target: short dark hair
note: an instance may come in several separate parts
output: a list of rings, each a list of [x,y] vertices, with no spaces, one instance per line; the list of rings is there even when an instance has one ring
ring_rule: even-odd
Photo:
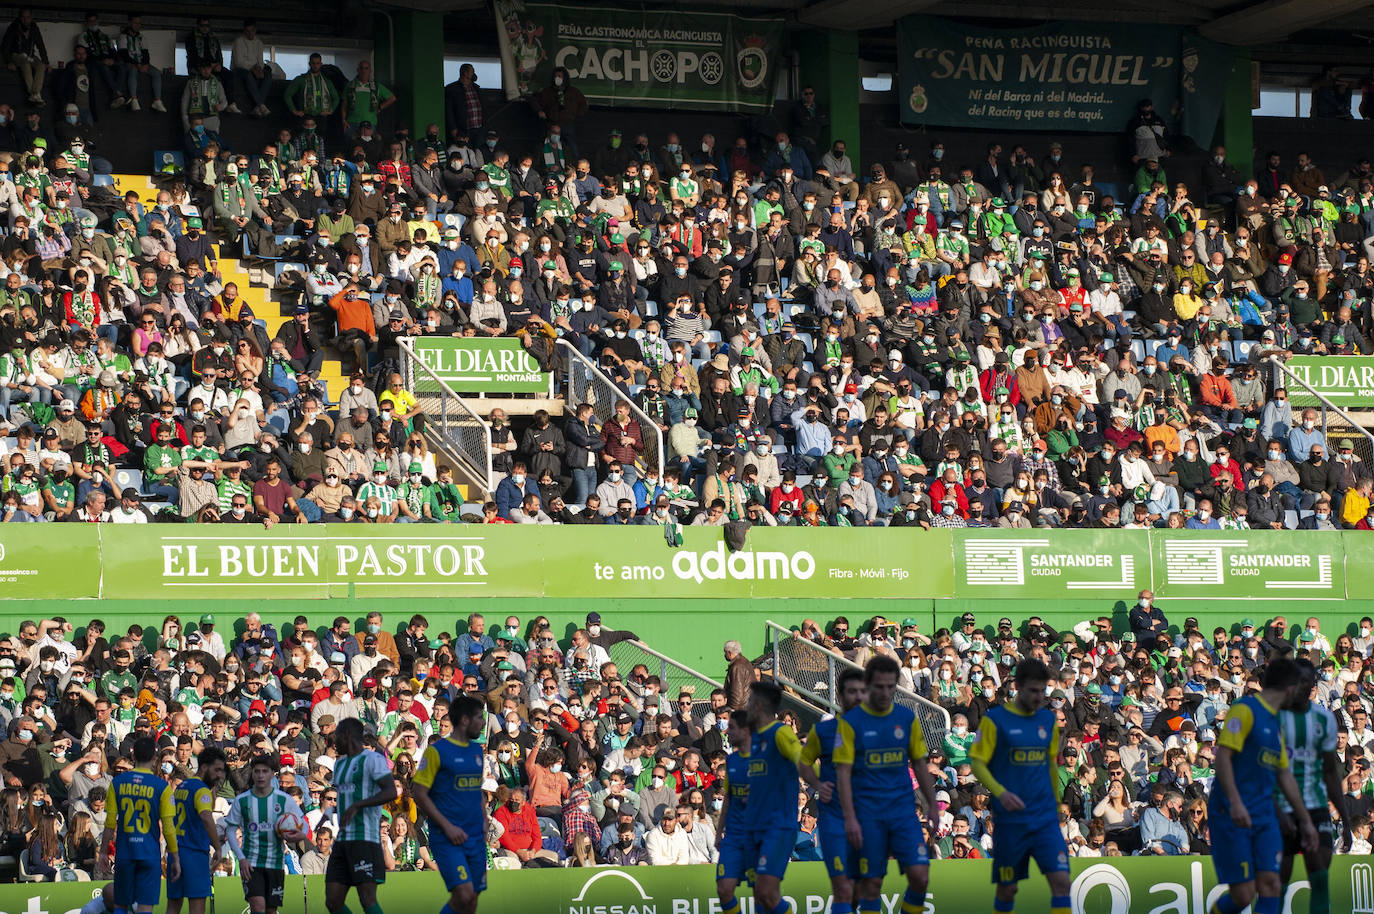
[[[1302,675],[1297,662],[1290,657],[1281,657],[1271,661],[1265,671],[1262,681],[1262,688],[1287,689],[1299,683]]]
[[[877,655],[871,659],[865,667],[863,672],[865,684],[871,685],[875,676],[879,674],[890,674],[897,677],[900,670],[899,665],[894,658],[884,655]]]
[[[1018,688],[1029,682],[1048,682],[1050,675],[1048,667],[1044,662],[1033,658],[1027,658],[1020,661],[1016,668],[1014,680]]]
[[[756,697],[762,700],[771,711],[776,712],[781,703],[782,695],[781,687],[777,683],[767,680],[761,680],[754,683],[751,687],[751,698]]]
[[[156,742],[150,737],[139,737],[133,742],[132,749],[133,759],[136,765],[151,763],[157,752]]]
[[[837,681],[837,689],[842,694],[849,683],[853,681],[866,679],[866,675],[864,671],[851,667],[846,667],[840,674]]]

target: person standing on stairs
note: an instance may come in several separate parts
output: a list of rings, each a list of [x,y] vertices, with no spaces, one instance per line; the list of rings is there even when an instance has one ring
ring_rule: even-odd
[[[360,291],[357,284],[350,281],[344,289],[329,300],[329,307],[335,312],[337,332],[333,345],[342,353],[353,355],[355,370],[365,373],[368,369],[367,353],[377,342],[377,331],[373,319],[371,304],[367,296]]]

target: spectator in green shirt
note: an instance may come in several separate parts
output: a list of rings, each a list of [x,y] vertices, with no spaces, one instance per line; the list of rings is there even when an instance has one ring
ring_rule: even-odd
[[[174,505],[178,503],[179,495],[176,482],[183,457],[172,441],[173,426],[169,423],[159,425],[156,443],[147,448],[144,457],[144,477],[143,490]]]
[[[345,132],[353,125],[364,122],[378,124],[380,112],[395,103],[395,97],[389,89],[374,79],[372,65],[369,60],[364,60],[359,63],[356,78],[348,83],[344,90],[342,114]]]

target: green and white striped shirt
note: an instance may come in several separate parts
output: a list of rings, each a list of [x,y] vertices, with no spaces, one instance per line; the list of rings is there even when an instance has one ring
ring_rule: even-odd
[[[338,810],[343,811],[360,801],[376,794],[382,781],[391,777],[391,770],[385,758],[377,751],[365,750],[357,755],[340,757],[336,760],[333,776],[333,782],[338,791]],[[379,806],[360,808],[347,825],[341,829],[336,839],[340,841],[365,841],[375,843],[380,842],[380,823],[383,809]]]
[[[1300,790],[1305,808],[1325,810],[1329,801],[1323,775],[1323,755],[1336,750],[1338,724],[1331,710],[1313,702],[1305,713],[1281,709],[1279,716],[1280,728],[1290,762],[1290,768]],[[1280,810],[1291,813],[1292,808],[1280,790],[1277,796]]]
[[[305,822],[303,812],[295,800],[279,789],[275,788],[265,796],[258,796],[250,790],[236,796],[225,820],[226,832],[238,828],[242,833],[240,844],[244,859],[255,868],[285,869],[285,844],[276,832],[276,823],[286,812],[292,812]]]

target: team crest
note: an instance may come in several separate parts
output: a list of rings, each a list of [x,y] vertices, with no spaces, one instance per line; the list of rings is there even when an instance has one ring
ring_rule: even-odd
[[[1038,735],[1040,739],[1044,739],[1048,738],[1048,734],[1045,728],[1042,726],[1038,728]]]
[[[900,740],[904,738],[904,732],[902,727],[899,725],[894,728],[894,734],[896,739]]]

